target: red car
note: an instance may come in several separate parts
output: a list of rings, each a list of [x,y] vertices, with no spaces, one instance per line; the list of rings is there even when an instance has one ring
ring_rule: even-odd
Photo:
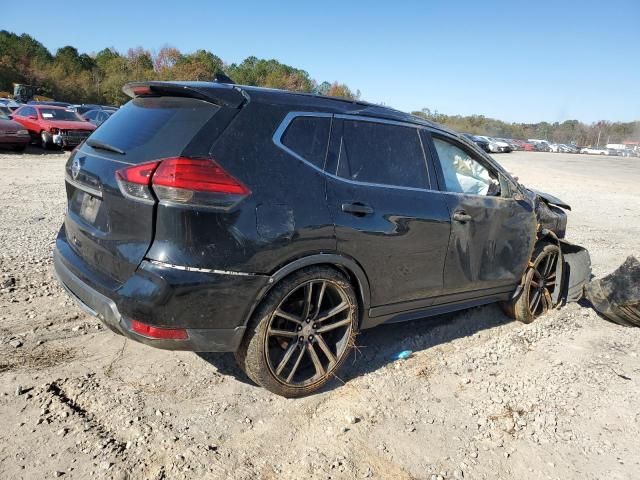
[[[74,112],[68,110],[64,107],[45,105],[24,105],[14,112],[13,119],[24,126],[29,132],[33,139],[38,139],[42,148],[47,149],[56,145],[63,148],[76,146],[86,139],[96,127],[82,118]]]
[[[30,142],[30,136],[28,131],[19,123],[11,120],[7,114],[0,110],[0,145],[7,146],[19,151],[23,151]]]

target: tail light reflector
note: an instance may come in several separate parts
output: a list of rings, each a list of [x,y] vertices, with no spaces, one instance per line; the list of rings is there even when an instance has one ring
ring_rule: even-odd
[[[116,171],[116,179],[121,191],[124,196],[135,200],[153,204],[155,200],[150,188],[152,175],[160,162],[151,162],[121,169]]]
[[[189,338],[186,329],[173,329],[157,327],[152,326],[136,320],[131,320],[131,327],[134,332],[149,338],[156,339],[163,339],[184,340]]]

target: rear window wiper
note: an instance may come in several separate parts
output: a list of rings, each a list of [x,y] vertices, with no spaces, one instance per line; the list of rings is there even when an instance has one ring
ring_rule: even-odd
[[[125,155],[126,153],[125,151],[119,148],[103,142],[93,139],[86,140],[86,144],[94,148],[99,149],[110,151],[121,155]]]

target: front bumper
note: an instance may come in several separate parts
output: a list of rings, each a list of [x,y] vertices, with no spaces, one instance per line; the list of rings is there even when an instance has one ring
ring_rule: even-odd
[[[88,138],[91,132],[87,131],[86,133],[74,133],[76,134],[65,133],[53,134],[52,139],[53,143],[61,147],[69,147],[78,145]]]
[[[194,296],[180,286],[171,285],[171,280],[149,271],[150,266],[140,275],[136,272],[131,279],[109,295],[100,291],[83,278],[85,272],[74,272],[70,266],[68,246],[61,245],[62,249],[56,247],[53,254],[54,269],[60,284],[84,311],[99,318],[110,330],[134,340],[160,349],[206,352],[232,352],[237,350],[246,329],[244,313],[245,309],[234,308],[238,313],[232,318],[217,319],[216,308],[224,313],[230,311],[231,307],[220,304],[228,302],[222,293],[217,306],[214,298],[208,297],[209,305],[201,303],[194,304]],[[184,340],[171,339],[171,340],[148,338],[133,331],[131,325],[132,318],[137,320],[167,328],[185,328],[189,337]],[[208,324],[219,328],[202,328],[201,322],[191,328],[188,324],[194,313],[206,318]],[[193,289],[201,293],[206,287],[202,281],[197,285],[192,285]],[[244,293],[254,294],[249,288],[232,297],[242,299]],[[149,282],[161,286],[160,291],[154,291]],[[175,311],[183,312],[186,318],[176,318]],[[261,288],[263,277],[254,285],[257,290]],[[145,293],[140,294],[141,282],[146,284]],[[184,282],[194,281],[192,277]],[[131,295],[132,291],[136,293],[135,297]],[[246,304],[246,311],[251,306]],[[139,315],[130,313],[138,311]]]

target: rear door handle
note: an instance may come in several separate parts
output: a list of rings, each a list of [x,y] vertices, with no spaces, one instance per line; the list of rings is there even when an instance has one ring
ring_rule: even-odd
[[[365,216],[374,213],[374,209],[368,205],[358,202],[352,203],[343,203],[341,207],[342,211],[346,213],[352,214],[356,216]]]
[[[455,211],[453,215],[453,219],[456,221],[463,223],[470,222],[473,218],[464,211]]]

